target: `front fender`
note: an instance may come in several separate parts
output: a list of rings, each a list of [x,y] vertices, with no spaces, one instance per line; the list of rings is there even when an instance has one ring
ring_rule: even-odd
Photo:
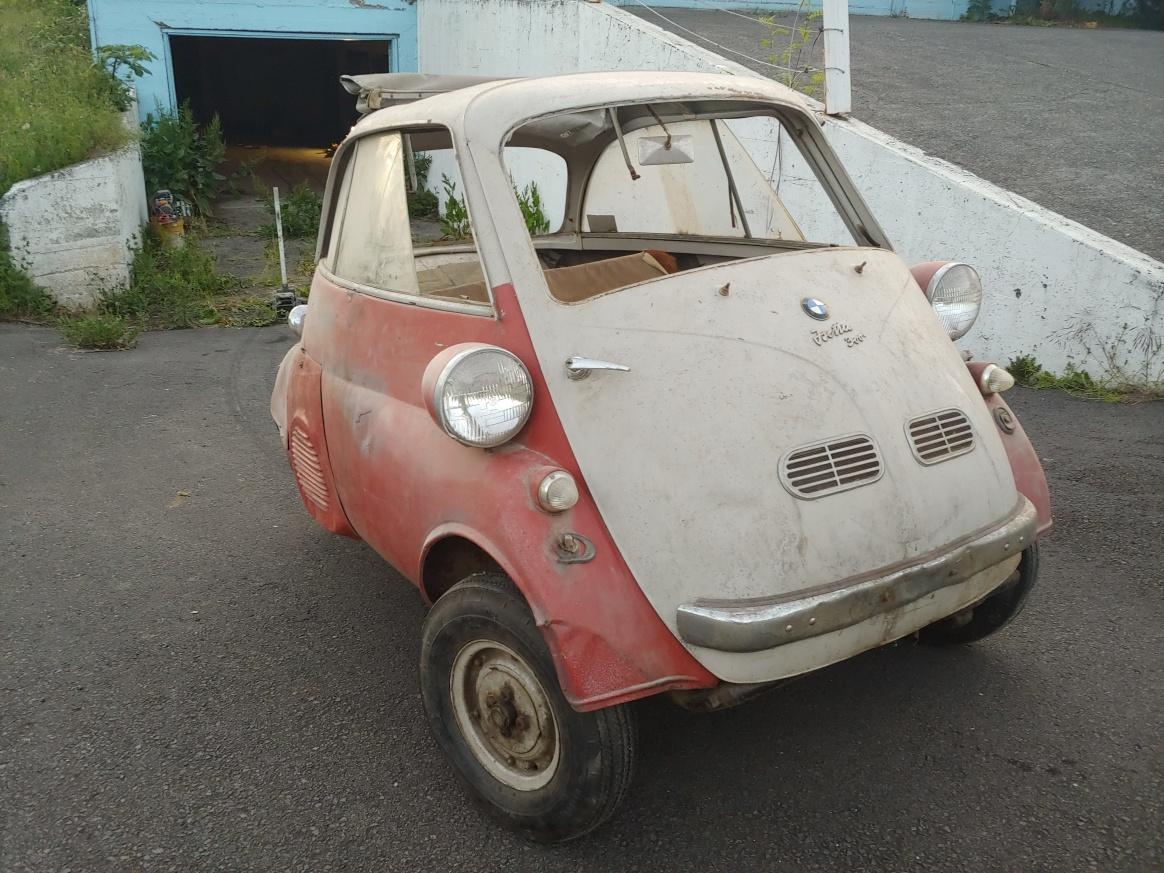
[[[1040,537],[1050,532],[1053,526],[1050,497],[1045,474],[1038,456],[1019,420],[999,394],[992,394],[983,399],[990,410],[1005,447],[1017,490],[1036,507],[1038,523],[1036,535]],[[1007,427],[1002,427],[1001,418]]]
[[[285,451],[287,447],[287,418],[288,384],[293,363],[301,349],[301,343],[296,343],[288,351],[282,360],[278,368],[270,403],[270,409],[271,415],[277,426]]]
[[[610,537],[587,493],[571,511],[550,515],[539,509],[533,496],[539,479],[556,466],[539,454],[518,446],[479,470],[485,481],[473,483],[475,493],[487,492],[495,498],[486,506],[465,493],[460,519],[439,524],[429,532],[413,574],[419,580],[426,557],[434,545],[449,536],[463,537],[491,556],[522,592],[549,647],[564,695],[574,708],[584,711],[622,703],[663,691],[709,687],[718,683],[677,641],[645,598]],[[584,563],[562,563],[556,545],[566,531],[583,535],[594,544],[594,558]]]

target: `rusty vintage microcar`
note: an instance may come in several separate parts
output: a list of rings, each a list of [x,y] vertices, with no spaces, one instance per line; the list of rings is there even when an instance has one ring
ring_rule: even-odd
[[[363,539],[416,586],[430,607],[423,626],[419,678],[432,733],[475,799],[507,825],[540,840],[569,839],[593,829],[611,814],[627,790],[634,756],[633,700],[663,693],[690,709],[732,705],[779,682],[910,635],[932,644],[969,643],[1001,629],[1019,612],[1037,577],[1038,539],[1052,526],[1047,486],[1037,455],[1000,393],[1014,384],[1006,370],[961,353],[952,342],[971,330],[984,296],[976,271],[956,261],[905,265],[845,172],[812,112],[793,91],[765,79],[692,74],[605,73],[490,81],[388,74],[345,80],[365,114],[335,154],[327,189],[310,300],[289,317],[300,338],[279,368],[271,406],[305,507],[329,531]],[[418,185],[418,165],[445,178],[446,217],[463,201],[469,219],[436,240],[409,219],[408,191]]]

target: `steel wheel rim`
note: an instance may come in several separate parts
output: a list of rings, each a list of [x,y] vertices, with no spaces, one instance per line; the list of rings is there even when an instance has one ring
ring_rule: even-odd
[[[521,656],[504,644],[491,640],[475,640],[465,645],[455,656],[450,678],[450,694],[457,724],[475,758],[487,772],[506,786],[521,791],[534,791],[548,784],[555,775],[560,758],[560,739],[549,698],[534,672]]]

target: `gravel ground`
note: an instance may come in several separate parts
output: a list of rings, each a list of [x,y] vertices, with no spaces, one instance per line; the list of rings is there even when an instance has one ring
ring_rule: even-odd
[[[925,650],[904,642],[822,671],[735,711],[695,717],[654,701],[640,705],[643,743],[637,779],[618,818],[588,839],[559,848],[535,847],[494,828],[467,804],[424,726],[415,673],[422,606],[414,591],[365,546],[318,530],[300,505],[266,409],[275,366],[292,341],[286,328],[151,333],[128,353],[85,354],[63,349],[51,330],[0,324],[0,871],[159,871],[517,870],[1146,871],[1164,866],[1164,595],[1164,403],[1117,407],[1015,389],[1013,402],[1042,452],[1052,485],[1058,528],[1044,549],[1044,576],[1021,620],[991,641],[956,650]]]
[[[1164,255],[1164,32],[1152,31],[1031,27],[859,16],[850,19],[854,117],[1161,260]],[[718,52],[708,41],[763,61],[775,51],[759,45],[768,32],[757,22],[715,10],[659,9],[670,25],[648,10],[631,6],[627,10]],[[767,75],[771,70],[728,51],[726,57]],[[805,61],[819,66],[819,50]]]

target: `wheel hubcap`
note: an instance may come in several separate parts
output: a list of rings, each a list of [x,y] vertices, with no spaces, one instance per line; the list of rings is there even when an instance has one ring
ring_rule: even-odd
[[[489,640],[476,640],[464,646],[454,660],[450,681],[451,700],[458,725],[476,759],[490,774],[509,787],[525,791],[535,790],[549,783],[557,769],[560,748],[556,724],[548,697],[534,672],[518,654],[503,644]]]

